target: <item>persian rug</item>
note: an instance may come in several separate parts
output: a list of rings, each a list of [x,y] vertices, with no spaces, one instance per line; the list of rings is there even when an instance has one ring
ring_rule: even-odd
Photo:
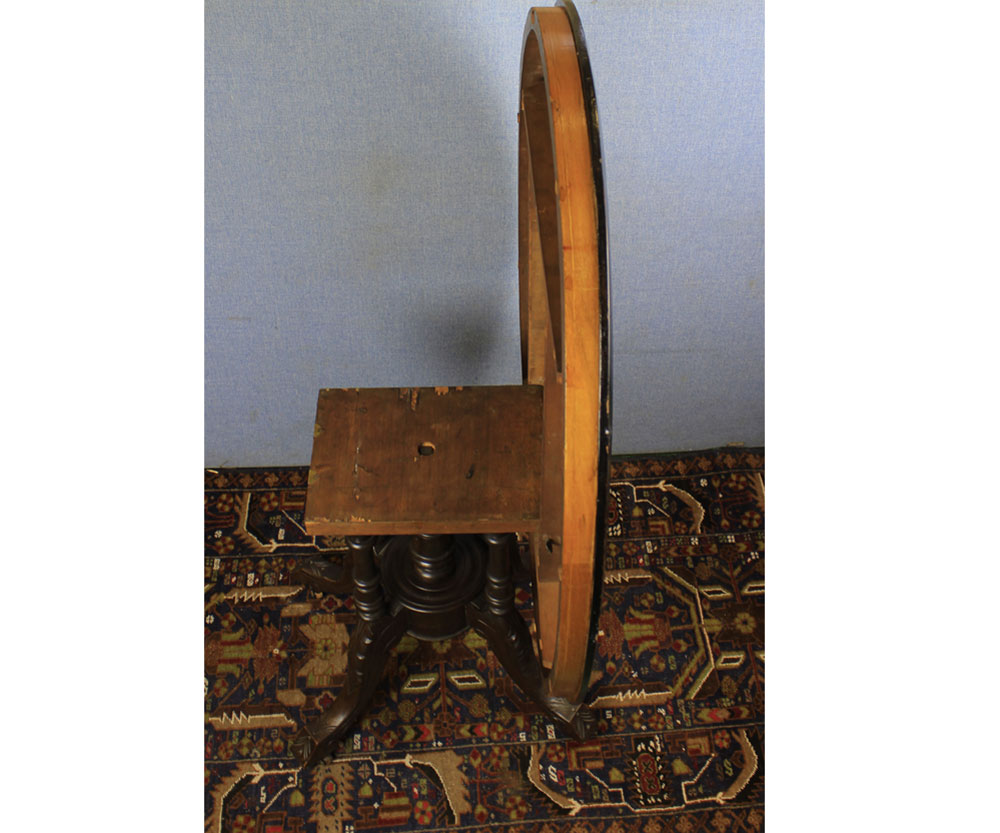
[[[391,654],[374,702],[335,756],[311,769],[301,769],[288,747],[297,729],[332,702],[344,678],[347,640],[356,617],[349,593],[323,595],[292,582],[290,575],[298,559],[318,552],[345,558],[344,539],[308,536],[302,525],[308,468],[205,470],[205,831],[253,833],[354,833],[366,829],[446,831],[515,830],[521,833],[624,833],[761,831],[764,815],[764,449],[726,448],[709,451],[612,459],[600,626],[588,702],[599,720],[592,740],[571,741],[516,687],[475,632],[432,644],[405,637]],[[530,624],[533,615],[530,585],[518,584],[518,607]]]

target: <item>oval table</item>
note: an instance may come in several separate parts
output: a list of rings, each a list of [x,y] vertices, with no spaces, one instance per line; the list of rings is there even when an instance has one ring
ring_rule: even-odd
[[[590,733],[594,720],[584,701],[590,678],[600,599],[611,430],[608,252],[599,125],[590,64],[578,15],[571,1],[561,0],[555,7],[530,9],[524,29],[520,85],[518,217],[520,326],[523,384],[506,386],[324,389],[319,393],[304,523],[311,536],[345,536],[351,555],[342,568],[320,556],[302,563],[292,578],[323,592],[353,590],[358,620],[351,637],[345,682],[332,706],[299,730],[291,748],[305,766],[328,755],[366,709],[381,678],[390,649],[407,633],[424,640],[448,639],[471,627],[481,634],[518,687],[570,734],[581,739]],[[527,565],[535,598],[535,635],[514,606],[514,578]],[[522,565],[520,539],[531,563]]]

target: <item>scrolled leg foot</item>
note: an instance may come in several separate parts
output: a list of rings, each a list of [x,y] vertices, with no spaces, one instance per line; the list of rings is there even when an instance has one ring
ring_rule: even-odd
[[[302,766],[309,767],[313,765],[320,759],[326,756],[329,750],[321,749],[310,733],[308,727],[302,727],[290,743],[290,749],[292,753]]]
[[[290,576],[292,582],[302,584],[321,593],[345,594],[350,592],[353,585],[352,580],[351,557],[349,553],[345,553],[343,560],[340,564],[334,563],[325,556],[317,555],[299,561]]]
[[[573,703],[566,699],[549,694],[541,666],[533,649],[526,623],[517,611],[511,611],[502,616],[473,606],[468,613],[471,626],[486,639],[490,647],[504,668],[521,690],[555,720],[569,735],[578,740],[585,740],[592,735],[596,719],[589,707],[582,703]]]
[[[590,708],[584,703],[574,704],[564,698],[550,695],[543,695],[542,700],[547,711],[558,720],[563,729],[577,740],[584,741],[592,736],[596,722],[596,717]]]

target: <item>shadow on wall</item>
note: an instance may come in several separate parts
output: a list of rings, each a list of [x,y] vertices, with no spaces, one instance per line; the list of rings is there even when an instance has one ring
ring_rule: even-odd
[[[245,4],[227,0],[208,0],[206,7],[206,333],[206,464],[272,464],[307,461],[317,389],[322,387],[508,383],[519,381],[516,239],[517,73],[526,4],[469,3],[321,2]]]
[[[390,38],[379,49],[368,71],[384,73],[377,83],[381,100],[369,101],[364,113],[357,113],[357,164],[342,168],[341,192],[350,197],[349,210],[336,220],[346,226],[354,247],[354,274],[344,275],[344,291],[370,293],[385,305],[378,330],[408,354],[399,356],[398,383],[407,385],[422,375],[413,365],[426,364],[435,378],[456,377],[474,381],[496,365],[495,348],[501,342],[504,319],[500,312],[517,288],[516,272],[501,272],[496,268],[517,255],[510,235],[505,233],[504,218],[516,219],[516,120],[516,94],[503,88],[492,67],[474,47],[478,41],[460,28],[461,8],[443,4],[393,4]]]
[[[396,353],[405,365],[419,364],[425,354],[438,372],[480,371],[489,366],[504,316],[469,312],[504,307],[516,291],[516,95],[482,53],[483,20],[471,31],[462,28],[462,9],[448,4],[367,3],[331,4],[244,6],[210,2],[206,76],[206,217],[207,313],[222,321],[261,320],[237,308],[271,302],[279,330],[302,331],[297,315],[327,316],[326,351],[300,337],[287,344],[315,355],[346,350],[348,360],[365,358],[376,337],[382,352]],[[517,8],[514,27],[504,26],[511,65],[517,61],[522,10]],[[336,335],[374,326],[369,339]],[[359,374],[370,382],[370,372],[362,360]],[[477,349],[454,356],[474,341]]]

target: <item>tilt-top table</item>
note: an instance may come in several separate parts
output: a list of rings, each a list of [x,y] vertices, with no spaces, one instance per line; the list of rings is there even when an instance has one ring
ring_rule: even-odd
[[[346,536],[352,557],[344,570],[320,557],[298,568],[295,579],[324,592],[352,588],[359,620],[350,639],[346,680],[333,705],[299,731],[291,747],[305,766],[325,758],[366,709],[381,678],[390,649],[407,633],[421,640],[442,640],[472,628],[482,634],[515,683],[573,736],[581,739],[589,734],[594,719],[584,702],[596,637],[611,434],[607,237],[598,117],[589,60],[578,15],[571,1],[562,0],[552,8],[531,8],[524,28],[519,113],[519,294],[523,385],[475,387],[323,389],[319,395],[304,522],[309,534]],[[528,541],[535,602],[536,640],[514,606],[513,571],[519,559],[517,532]]]

